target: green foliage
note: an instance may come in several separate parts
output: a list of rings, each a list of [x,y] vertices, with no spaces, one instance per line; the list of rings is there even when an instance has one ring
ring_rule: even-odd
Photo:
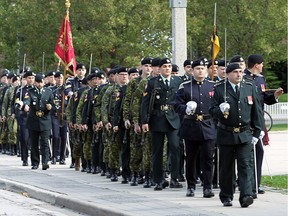
[[[287,179],[288,175],[275,175],[277,176],[272,176],[272,180],[270,176],[262,176],[262,177],[261,181],[263,186],[266,186],[271,187],[277,189],[287,189],[287,181],[288,183]]]
[[[288,94],[286,93],[285,93],[281,95],[279,99],[279,102],[288,102]]]
[[[288,125],[286,124],[273,124],[272,129],[271,127],[271,131],[287,131],[288,129]]]
[[[70,17],[75,52],[77,61],[88,65],[91,52],[93,56],[93,65],[101,68],[110,67],[117,64],[121,64],[125,66],[137,66],[142,58],[146,56],[157,57],[171,57],[171,11],[168,0],[136,0],[132,1],[126,0],[119,1],[115,0],[71,0]],[[42,56],[45,51],[45,71],[55,69],[57,61],[54,55],[55,47],[60,27],[66,11],[64,0],[1,0],[0,11],[1,24],[0,29],[0,68],[22,68],[23,54],[27,52],[27,62],[36,72],[42,70]],[[287,12],[285,6],[287,1],[281,0],[276,1],[260,0],[251,1],[245,0],[218,0],[217,5],[217,31],[220,38],[221,49],[218,58],[224,58],[224,29],[227,28],[227,59],[236,54],[240,54],[245,57],[253,53],[263,54],[266,62],[271,62],[280,60],[287,61],[286,51],[287,45],[287,33],[286,22]],[[201,56],[210,57],[210,37],[213,31],[214,1],[208,0],[204,3],[196,0],[187,0],[187,37],[188,57],[197,58]],[[273,80],[273,86],[278,85],[277,80]]]

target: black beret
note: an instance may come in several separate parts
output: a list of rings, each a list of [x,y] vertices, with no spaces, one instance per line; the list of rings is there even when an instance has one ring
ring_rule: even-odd
[[[39,73],[40,74],[36,74],[35,78],[35,82],[44,82],[44,75]]]
[[[194,61],[193,60],[192,67],[193,68],[200,65],[203,66],[205,66],[205,62],[201,59],[198,59]]]
[[[218,62],[218,66],[220,66],[225,67],[227,64],[227,62],[225,66],[225,60],[219,60]]]
[[[92,67],[91,69],[91,73],[97,73],[102,71],[97,67]]]
[[[59,72],[56,72],[54,76],[56,79],[56,77],[60,77],[60,76],[64,77],[63,73]]]
[[[212,67],[212,60],[209,60],[207,65],[208,69],[211,65]],[[218,61],[216,60],[214,60],[214,65],[218,65]]]
[[[15,82],[16,80],[20,80],[20,77],[16,75],[14,75],[11,80],[13,81],[11,82]]]
[[[116,73],[127,72],[128,72],[128,68],[124,67],[120,67],[116,69]]]
[[[28,71],[24,73],[23,78],[27,78],[29,76],[35,76],[35,75],[32,71]]]
[[[254,55],[250,55],[248,58],[248,64],[254,64],[252,65],[259,64],[263,63],[264,60],[262,56],[257,54],[252,54]]]
[[[1,75],[1,77],[3,73],[4,75],[5,77],[7,73],[7,75],[11,72],[7,69],[3,69]]]
[[[96,77],[97,77],[96,74],[97,73],[93,73],[89,74],[86,78],[88,82],[89,81]]]
[[[81,63],[79,63],[78,65],[77,63],[76,70],[81,69],[86,69],[85,65]]]
[[[25,73],[29,71],[31,71],[31,67],[30,66],[26,66],[24,69],[24,73],[22,68],[20,71],[20,74]]]
[[[160,67],[164,64],[172,64],[171,60],[168,58],[164,58],[162,59],[161,59],[159,63],[159,67]]]
[[[85,85],[87,85],[87,78],[85,78],[87,77],[83,78],[81,83]]]
[[[244,60],[240,55],[236,55],[234,56],[230,59],[230,63],[240,62],[244,62]]]
[[[116,69],[118,68],[112,68],[112,70],[111,68],[107,74],[109,76],[112,74],[116,74]]]
[[[139,70],[137,68],[133,67],[134,68],[130,68],[128,71],[129,76],[131,73],[139,73]]]
[[[178,72],[179,71],[179,67],[175,64],[172,64],[172,72]]]
[[[8,73],[2,73],[1,76],[1,78],[5,76],[8,77]]]
[[[208,63],[208,59],[205,57],[200,57],[202,58],[198,58],[203,61],[204,65],[207,65]]]
[[[96,77],[99,78],[105,78],[105,74],[101,71],[100,70],[97,74],[96,72]]]
[[[188,65],[192,65],[193,61],[192,61],[189,59],[188,59],[184,61],[183,65],[184,67]]]
[[[45,77],[54,76],[55,76],[55,72],[53,71],[49,71],[45,76]]]
[[[144,58],[141,60],[141,65],[150,64],[152,63],[152,58],[148,57]]]
[[[153,66],[159,66],[159,64],[161,60],[161,58],[157,57],[158,58],[153,58],[151,64]]]
[[[9,79],[11,79],[16,75],[12,72],[10,72],[7,77]]]
[[[226,73],[229,73],[237,69],[241,69],[240,65],[237,63],[230,63],[226,68]]]

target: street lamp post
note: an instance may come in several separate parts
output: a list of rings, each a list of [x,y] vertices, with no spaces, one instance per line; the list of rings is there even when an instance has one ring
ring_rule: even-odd
[[[186,20],[186,16],[187,0],[170,0],[170,6],[172,9],[172,62],[178,65],[180,69],[180,74],[184,74],[183,67],[182,68],[183,63],[187,58],[187,33]]]

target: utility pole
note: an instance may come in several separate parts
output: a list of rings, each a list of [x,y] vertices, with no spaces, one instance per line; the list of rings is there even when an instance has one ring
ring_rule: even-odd
[[[173,63],[178,65],[180,69],[180,74],[183,75],[184,73],[183,67],[183,63],[187,58],[187,31],[186,16],[187,0],[170,0],[170,6],[172,9],[172,61]]]

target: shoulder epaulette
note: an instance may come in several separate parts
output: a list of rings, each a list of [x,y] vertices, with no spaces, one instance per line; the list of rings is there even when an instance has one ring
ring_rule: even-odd
[[[217,82],[212,80],[207,79],[206,82],[207,80],[210,84],[211,83],[215,84]]]
[[[215,86],[219,86],[223,84],[225,84],[225,80],[223,79],[224,80],[220,80],[220,81],[215,83]]]

